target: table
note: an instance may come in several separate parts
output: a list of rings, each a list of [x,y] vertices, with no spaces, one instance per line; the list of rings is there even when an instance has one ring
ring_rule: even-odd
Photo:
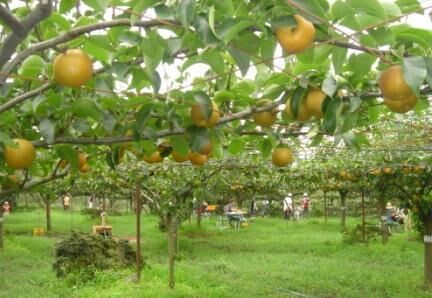
[[[235,229],[239,229],[241,225],[241,222],[243,222],[246,220],[243,215],[247,213],[247,212],[240,210],[235,210],[237,211],[233,211],[225,213],[228,219],[229,224],[231,224],[232,221],[234,223],[234,227]]]

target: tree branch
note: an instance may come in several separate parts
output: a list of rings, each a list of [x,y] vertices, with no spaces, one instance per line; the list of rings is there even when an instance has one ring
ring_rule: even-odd
[[[366,46],[353,44],[335,40],[318,40],[316,41],[321,42],[324,44],[328,44],[343,48],[356,50],[372,54],[372,52],[375,56],[379,56],[391,54],[391,51],[384,50],[380,50],[375,48],[368,47]]]
[[[25,32],[23,26],[19,20],[5,7],[2,5],[0,5],[0,19],[3,20],[6,25],[14,32],[19,36],[24,36],[25,38]]]
[[[50,82],[44,84],[39,87],[32,90],[26,93],[24,93],[14,98],[0,106],[0,113],[1,113],[12,108],[27,99],[37,95],[44,91],[50,89],[54,84]]]
[[[30,47],[24,50],[17,54],[15,58],[5,65],[2,70],[2,75],[5,76],[13,71],[15,67],[21,63],[24,59],[33,54],[37,52],[42,51],[46,49],[52,48],[58,45],[74,39],[84,34],[94,31],[113,27],[122,26],[132,26],[130,19],[119,19],[103,22],[101,22],[85,26],[78,27],[71,30],[64,34],[54,38],[41,42],[37,43]],[[149,21],[137,21],[132,25],[134,26],[147,28],[151,27],[167,25],[166,21],[153,20]],[[5,77],[0,78],[0,85],[4,83]],[[173,27],[177,24],[172,23]],[[4,63],[0,63],[1,66]]]
[[[26,37],[29,33],[38,23],[46,18],[51,14],[52,8],[52,0],[41,0],[41,1],[32,12],[28,15],[19,23],[22,25],[17,28],[18,30],[13,29],[12,31],[5,40],[0,48],[0,66],[4,65],[10,58],[15,52],[18,46]],[[1,84],[5,80],[2,78]]]
[[[48,147],[54,144],[65,144],[88,145],[109,145],[119,143],[131,142],[135,140],[133,136],[115,136],[117,137],[97,138],[84,138],[66,137],[62,137],[56,138],[52,144],[49,144],[45,141],[34,141],[33,144],[36,147]],[[272,103],[272,104],[257,108],[256,107],[250,108],[240,112],[227,116],[221,118],[217,125],[218,126],[237,120],[244,119],[250,116],[254,113],[259,112],[272,110],[274,108],[285,102],[285,97],[282,98]],[[186,130],[183,128],[178,128],[176,129],[169,129],[160,131],[156,134],[157,138],[161,138],[174,135],[178,135],[185,134]],[[141,140],[149,139],[146,135],[142,135]]]
[[[54,174],[43,178],[39,180],[32,180],[27,183],[21,188],[17,188],[5,190],[1,192],[0,193],[0,198],[15,193],[23,191],[28,190],[39,185],[45,184],[58,179],[63,178],[68,175],[68,171],[66,171],[59,174]]]
[[[56,85],[52,82],[49,82],[35,89],[28,92],[22,94],[14,98],[0,106],[0,113],[10,109],[19,104],[27,99],[37,95],[50,88]],[[143,58],[138,58],[130,63],[132,64],[130,65],[135,65],[139,64],[143,62]],[[94,72],[94,76],[101,73],[107,70],[107,68],[103,67]]]

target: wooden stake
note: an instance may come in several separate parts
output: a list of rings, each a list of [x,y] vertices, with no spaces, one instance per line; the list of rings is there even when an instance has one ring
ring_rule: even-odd
[[[365,205],[364,190],[363,187],[361,192],[362,204],[362,237],[362,241],[365,242],[366,240],[366,230],[365,213]]]
[[[141,276],[141,247],[140,242],[141,244],[140,237],[140,225],[141,205],[141,189],[139,181],[136,185],[135,199],[136,205],[136,260],[137,276],[137,280],[139,283]]]
[[[324,207],[325,219],[325,223],[327,223],[327,205],[326,192],[324,192]]]

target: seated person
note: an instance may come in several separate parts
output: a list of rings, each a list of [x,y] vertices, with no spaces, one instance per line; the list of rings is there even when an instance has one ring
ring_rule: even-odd
[[[230,225],[231,225],[233,221],[239,222],[244,220],[243,217],[244,216],[240,213],[232,213],[238,211],[237,205],[234,200],[235,199],[230,199],[229,203],[224,206],[224,212],[228,219]]]
[[[390,202],[388,202],[386,207],[385,212],[386,220],[388,225],[395,225],[398,223],[397,219],[397,215],[396,211],[393,206],[392,206]]]

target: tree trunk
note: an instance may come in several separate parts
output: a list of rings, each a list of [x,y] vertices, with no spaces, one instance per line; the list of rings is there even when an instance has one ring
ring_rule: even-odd
[[[168,255],[169,275],[169,279],[168,284],[171,289],[174,289],[175,283],[175,262],[177,243],[177,225],[175,217],[173,217],[168,213],[166,217],[166,226],[168,245],[168,249],[169,257]]]
[[[341,225],[342,229],[345,229],[346,227],[346,210],[345,203],[347,194],[348,193],[344,191],[340,191],[341,203]]]
[[[388,241],[389,235],[389,231],[387,222],[387,218],[385,212],[386,202],[384,201],[380,201],[379,204],[380,217],[381,221],[382,239],[382,244],[386,244]]]
[[[47,231],[51,231],[52,230],[51,215],[51,208],[49,200],[48,202],[45,202],[46,219],[46,225]]]
[[[3,239],[3,220],[4,220],[3,216],[3,212],[4,211],[0,210],[0,252],[3,252],[4,248]]]
[[[425,230],[424,241],[424,267],[425,283],[428,287],[432,287],[432,210],[429,210],[429,211],[425,218],[423,222]]]

